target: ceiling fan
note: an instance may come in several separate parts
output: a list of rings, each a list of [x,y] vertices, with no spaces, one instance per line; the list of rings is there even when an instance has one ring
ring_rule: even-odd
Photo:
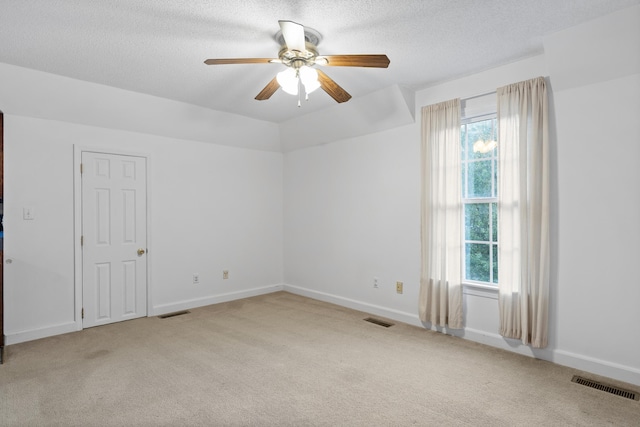
[[[285,20],[279,20],[280,30],[275,37],[282,46],[277,58],[242,58],[220,59],[206,59],[206,65],[269,63],[280,63],[288,67],[283,71],[277,74],[254,99],[259,100],[267,100],[280,88],[291,95],[298,95],[298,106],[300,106],[300,94],[303,86],[306,96],[317,88],[321,88],[335,100],[339,103],[348,101],[352,96],[322,71],[314,67],[314,65],[388,68],[390,61],[385,54],[328,55],[319,56],[317,46],[321,39],[321,34],[310,28],[306,28],[300,24]]]

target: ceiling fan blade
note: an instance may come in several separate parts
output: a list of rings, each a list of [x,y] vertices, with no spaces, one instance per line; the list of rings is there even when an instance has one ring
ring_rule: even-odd
[[[205,64],[210,65],[236,64],[244,64],[265,63],[282,62],[278,59],[272,58],[230,58],[228,59],[208,59],[204,61]]]
[[[317,70],[318,74],[318,80],[323,90],[330,95],[333,99],[339,103],[343,103],[351,99],[351,95],[348,93],[333,80],[323,72],[321,70]]]
[[[289,50],[294,51],[305,52],[306,50],[305,36],[304,31],[304,27],[300,24],[291,21],[281,20],[277,22],[279,22],[284,40],[288,49]]]
[[[380,68],[386,68],[389,66],[390,62],[389,58],[383,54],[357,54],[355,55],[334,55],[318,56],[315,62],[320,65],[335,66],[371,67]]]
[[[277,77],[274,77],[263,89],[255,98],[257,100],[266,100],[270,98],[277,90],[280,86],[277,81]]]

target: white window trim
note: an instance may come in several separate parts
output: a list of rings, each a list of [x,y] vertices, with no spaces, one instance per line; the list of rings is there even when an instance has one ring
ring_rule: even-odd
[[[498,287],[479,283],[463,282],[463,294],[493,299],[498,300]]]
[[[469,294],[493,298],[497,298],[498,289],[498,283],[478,282],[464,279],[462,282],[466,294]],[[497,118],[497,112],[491,112],[462,118],[461,125],[464,125],[487,120]],[[473,201],[470,203],[494,203],[498,204],[498,197],[480,198],[469,198],[465,199],[463,196],[462,200],[466,200]],[[463,221],[462,228],[463,234],[462,247],[465,248],[466,239],[464,239],[464,232],[465,226]],[[464,266],[463,262],[463,270],[461,274],[463,278],[465,277]],[[462,258],[464,261],[465,257],[463,252]]]

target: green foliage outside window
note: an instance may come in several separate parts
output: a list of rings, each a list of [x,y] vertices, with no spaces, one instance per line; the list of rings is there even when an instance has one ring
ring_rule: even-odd
[[[461,130],[462,158],[462,189],[464,208],[464,238],[465,280],[472,281],[494,283],[498,283],[497,231],[498,220],[497,213],[497,148],[484,152],[473,149],[477,141],[496,141],[496,118],[491,119],[479,121],[462,125]]]

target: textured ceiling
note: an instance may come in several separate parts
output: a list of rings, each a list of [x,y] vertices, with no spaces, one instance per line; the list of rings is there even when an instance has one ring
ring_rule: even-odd
[[[0,62],[6,63],[189,103],[269,121],[280,122],[334,105],[334,101],[322,91],[311,94],[309,102],[297,109],[295,97],[278,90],[269,101],[257,101],[253,98],[283,67],[277,64],[260,64],[207,66],[202,63],[207,58],[247,57],[277,57],[279,46],[274,38],[280,19],[295,21],[318,31],[324,36],[318,47],[320,54],[386,53],[392,62],[388,69],[325,67],[324,71],[356,98],[395,84],[414,90],[541,53],[546,35],[639,3],[640,0],[319,0],[312,1],[296,0],[224,0],[0,0]]]

